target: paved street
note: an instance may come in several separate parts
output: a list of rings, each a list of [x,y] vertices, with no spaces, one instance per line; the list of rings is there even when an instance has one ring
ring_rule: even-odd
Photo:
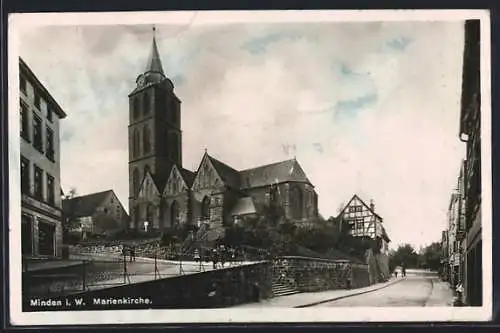
[[[355,307],[359,306],[366,307],[413,307],[436,306],[450,306],[452,301],[452,293],[448,286],[439,280],[436,276],[430,275],[411,275],[389,286],[375,291],[355,296],[345,298],[317,305],[317,307]]]

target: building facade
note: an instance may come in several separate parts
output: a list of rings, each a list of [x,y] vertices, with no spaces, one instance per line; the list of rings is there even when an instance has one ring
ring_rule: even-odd
[[[460,222],[461,196],[457,189],[451,196],[448,211],[448,227],[446,231],[448,235],[447,240],[448,268],[449,276],[448,280],[452,286],[455,286],[459,281],[461,279],[460,274],[461,250],[460,242],[458,238],[459,226]]]
[[[345,207],[340,212],[338,218],[344,224],[348,225],[350,234],[355,237],[368,237],[374,239],[379,239],[381,242],[381,253],[387,255],[389,250],[388,245],[390,240],[383,225],[383,219],[375,211],[375,207],[373,201],[368,206],[358,195],[354,195]]]
[[[60,147],[59,132],[60,120],[67,116],[64,111],[23,60],[19,58],[20,110],[21,193],[22,197],[21,206],[22,210],[21,233],[22,255],[28,257],[62,257],[62,210],[60,178]]]
[[[207,224],[216,229],[240,220],[245,217],[263,214],[265,210],[273,209],[279,212],[288,219],[298,223],[317,218],[317,193],[296,159],[288,160],[244,170],[237,170],[213,157],[205,151],[197,170],[193,171],[182,168],[181,100],[175,95],[173,82],[165,76],[161,62],[155,38],[153,35],[152,48],[145,72],[139,75],[136,81],[137,86],[129,96],[129,205],[131,220],[130,228],[141,230],[163,229],[186,223],[199,225]]]
[[[129,217],[123,206],[113,190],[104,191],[76,197],[63,200],[63,205],[64,217],[78,222],[72,224],[71,233],[79,235],[84,239],[90,236],[95,235],[103,236],[112,234],[126,229],[129,222]]]
[[[460,123],[459,137],[466,145],[466,158],[463,170],[464,204],[463,211],[465,218],[458,237],[461,242],[464,255],[464,268],[463,277],[465,290],[464,295],[466,304],[473,306],[482,306],[482,233],[481,210],[481,192],[482,188],[481,179],[481,116],[480,63],[480,20],[467,20],[465,24],[465,39]]]

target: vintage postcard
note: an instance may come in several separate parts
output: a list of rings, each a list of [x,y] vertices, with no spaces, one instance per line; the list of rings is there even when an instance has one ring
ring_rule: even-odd
[[[13,325],[58,325],[148,323],[353,322],[489,320],[492,309],[491,231],[492,227],[491,175],[490,28],[488,11],[241,11],[12,14],[9,19],[10,305]]]

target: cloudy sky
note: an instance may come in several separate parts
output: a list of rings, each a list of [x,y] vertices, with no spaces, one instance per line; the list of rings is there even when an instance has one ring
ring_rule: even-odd
[[[195,170],[206,147],[210,154],[239,170],[296,156],[318,191],[320,213],[326,217],[336,214],[340,205],[357,193],[366,201],[373,199],[394,245],[409,242],[417,247],[440,239],[440,233],[446,224],[446,215],[450,194],[455,185],[464,148],[458,137],[463,36],[463,22],[435,22],[252,23],[223,25],[157,25],[157,40],[165,72],[174,82],[177,96],[182,100],[183,146],[184,167]],[[115,26],[57,26],[25,29],[21,36],[20,54],[68,114],[61,127],[61,175],[63,189],[76,188],[79,194],[109,189],[114,189],[124,205],[128,206],[128,102],[127,95],[134,89],[136,76],[143,72],[150,52],[152,36],[151,25]]]

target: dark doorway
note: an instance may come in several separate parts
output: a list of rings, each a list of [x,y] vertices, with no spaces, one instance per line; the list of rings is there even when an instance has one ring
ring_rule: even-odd
[[[22,218],[22,227],[21,236],[22,254],[25,255],[32,255],[33,233],[32,234],[33,226],[33,220],[31,216],[25,215],[23,213]]]
[[[47,222],[40,222],[38,227],[39,231],[39,254],[47,256],[55,256],[55,229],[56,229],[55,225]]]

